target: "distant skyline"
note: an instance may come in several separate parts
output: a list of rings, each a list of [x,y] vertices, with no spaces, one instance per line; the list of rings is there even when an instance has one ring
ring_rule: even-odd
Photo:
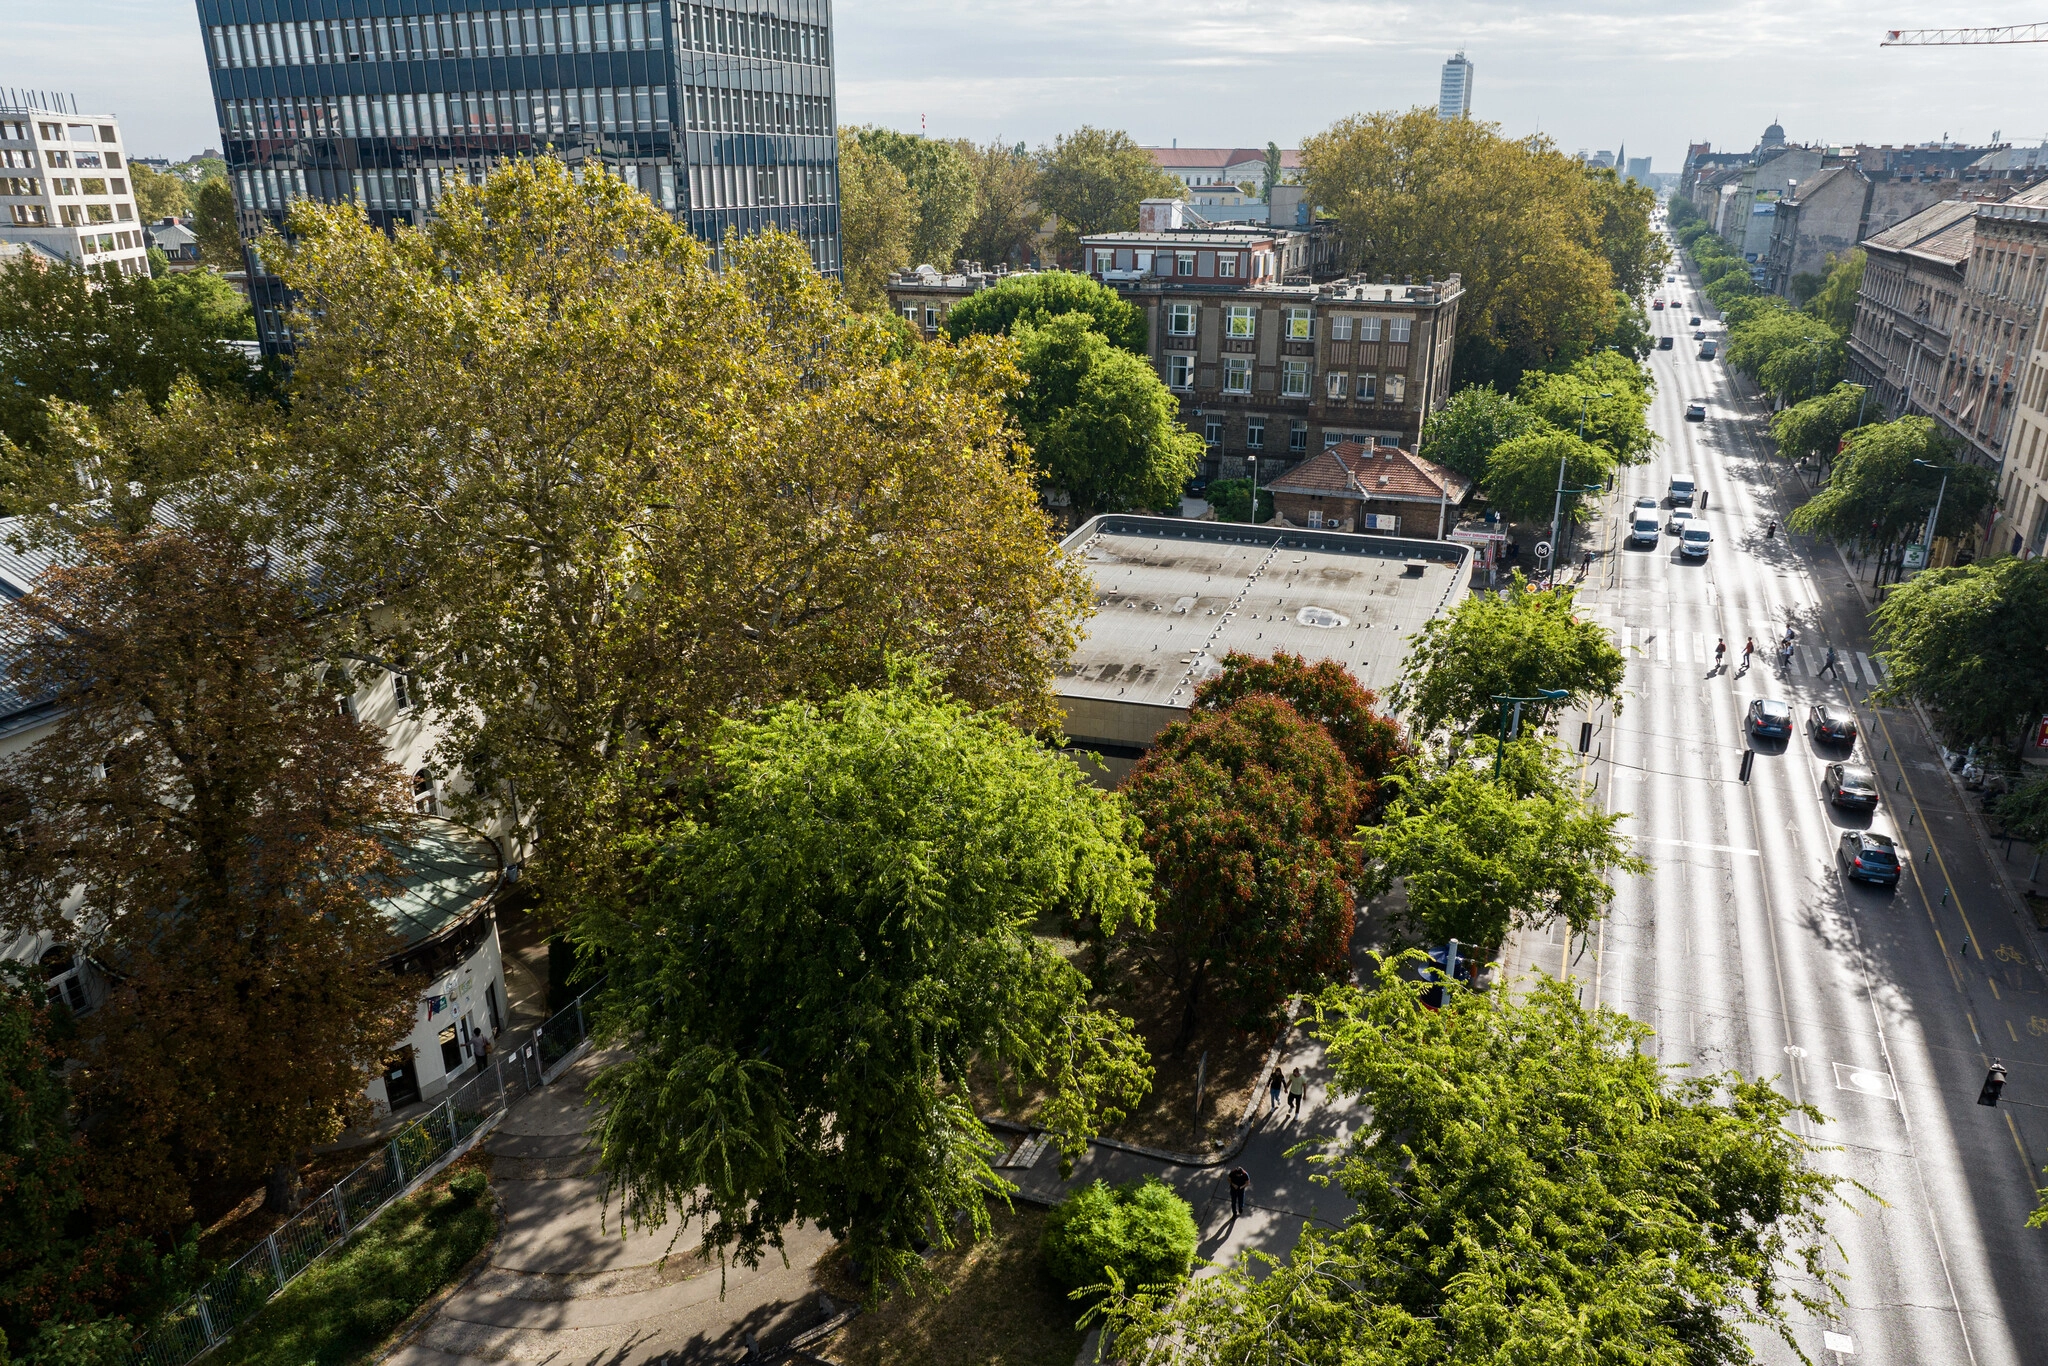
[[[1804,0],[1796,6],[1753,0],[1581,0],[1566,7],[1484,0],[1360,7],[1329,0],[1181,0],[1169,25],[1148,9],[1051,0],[1026,8],[983,0],[840,0],[836,16],[841,122],[1037,145],[1082,124],[1124,129],[1143,144],[1197,146],[1293,145],[1349,113],[1435,104],[1443,61],[1461,48],[1476,67],[1473,116],[1516,136],[1542,131],[1564,151],[1628,148],[1660,171],[1677,171],[1689,140],[1746,150],[1774,118],[1794,141],[1989,141],[2038,144],[2048,133],[2040,47],[1879,48],[1883,28],[2038,22],[2037,3],[1912,3],[1879,11],[1843,0]],[[135,154],[181,157],[218,144],[194,6],[180,0],[77,0],[11,16],[0,86],[56,89],[118,117]]]

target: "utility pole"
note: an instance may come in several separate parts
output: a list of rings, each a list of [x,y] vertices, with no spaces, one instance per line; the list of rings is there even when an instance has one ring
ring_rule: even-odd
[[[1491,698],[1501,707],[1501,724],[1494,777],[1497,781],[1501,775],[1506,745],[1519,735],[1523,705],[1563,701],[1570,695],[1566,690],[1539,689],[1539,697],[1520,697],[1498,695]],[[1507,707],[1509,703],[1513,703],[1512,722],[1511,726]]]

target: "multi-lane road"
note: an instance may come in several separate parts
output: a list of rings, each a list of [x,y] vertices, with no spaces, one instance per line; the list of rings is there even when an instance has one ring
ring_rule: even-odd
[[[1654,352],[1656,457],[1623,473],[1590,540],[1602,550],[1580,595],[1585,612],[1608,627],[1629,655],[1624,704],[1597,712],[1586,777],[1654,870],[1620,882],[1611,912],[1588,941],[1518,943],[1506,966],[1566,973],[1586,1000],[1624,1010],[1654,1028],[1657,1056],[1669,1063],[1767,1076],[1827,1119],[1800,1127],[1826,1148],[1819,1165],[1867,1188],[1829,1218],[1848,1303],[1836,1321],[1798,1320],[1797,1343],[1814,1361],[1959,1366],[2048,1363],[2048,1231],[2026,1228],[2048,1156],[2048,980],[2041,968],[2045,937],[2020,915],[1928,737],[1911,711],[1871,709],[1864,696],[1874,676],[1865,607],[1833,549],[1786,533],[1782,519],[1804,496],[1798,477],[1765,451],[1759,404],[1742,398],[1721,361],[1700,361],[1688,317],[1712,312],[1685,274],[1662,290],[1687,306],[1651,314],[1657,332],[1678,334],[1673,350]],[[1750,780],[1740,781],[1745,708],[1754,698],[1784,699],[1801,719],[1816,700],[1855,706],[1864,732],[1856,757],[1877,764],[1884,800],[1874,816],[1831,809],[1819,791],[1824,765],[1839,758],[1796,733],[1789,743],[1758,741]],[[1651,549],[1627,545],[1625,517],[1638,496],[1662,497],[1672,475],[1692,475],[1706,492],[1714,545],[1705,562],[1681,560],[1673,535]],[[1867,825],[1896,837],[1907,863],[1896,893],[1843,884],[1834,859],[1841,833]],[[1975,1103],[1993,1056],[2010,1068],[2007,1102],[1994,1110]],[[1792,668],[1780,673],[1768,650],[1790,624],[1800,633]],[[1829,645],[1844,659],[1842,678],[1818,672]],[[1765,1361],[1794,1360],[1781,1344],[1758,1342]],[[1708,403],[1705,423],[1683,420],[1691,399]],[[1746,672],[1739,653],[1747,636],[1760,647]],[[1714,669],[1714,644],[1728,641],[1727,667]]]

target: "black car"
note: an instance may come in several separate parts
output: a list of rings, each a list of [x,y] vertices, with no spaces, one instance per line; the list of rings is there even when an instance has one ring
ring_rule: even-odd
[[[1701,327],[1701,318],[1698,316],[1693,316],[1689,318],[1688,326],[1696,328]]]
[[[1201,498],[1205,493],[1210,481],[1206,476],[1198,476],[1188,481],[1186,488],[1186,494],[1191,497]]]
[[[1751,702],[1747,711],[1746,724],[1748,730],[1753,736],[1789,737],[1792,730],[1792,711],[1788,703],[1774,699],[1758,699]]]
[[[1858,735],[1857,721],[1854,713],[1838,705],[1822,704],[1811,707],[1807,721],[1807,728],[1810,738],[1820,743],[1853,745]]]
[[[1874,771],[1864,766],[1838,763],[1826,766],[1821,788],[1832,805],[1874,811],[1879,802],[1878,782]]]
[[[1894,842],[1887,836],[1865,831],[1849,831],[1842,836],[1838,850],[1838,858],[1846,877],[1853,881],[1865,881],[1887,886],[1896,886],[1900,876],[1900,862]]]
[[[1671,335],[1667,334],[1659,337],[1657,344],[1657,349],[1662,350],[1669,350],[1674,349],[1674,340]]]

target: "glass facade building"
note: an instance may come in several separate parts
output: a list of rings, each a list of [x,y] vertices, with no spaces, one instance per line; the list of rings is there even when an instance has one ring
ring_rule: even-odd
[[[495,163],[546,152],[576,167],[602,164],[673,213],[708,245],[773,225],[805,239],[820,270],[836,274],[840,262],[830,0],[751,0],[746,10],[665,0],[541,7],[459,7],[461,0],[197,0],[225,157],[246,239],[282,221],[293,198],[357,202],[379,226],[422,222],[452,184],[480,180]],[[266,346],[281,338],[282,290],[277,280],[255,275],[250,286]]]

